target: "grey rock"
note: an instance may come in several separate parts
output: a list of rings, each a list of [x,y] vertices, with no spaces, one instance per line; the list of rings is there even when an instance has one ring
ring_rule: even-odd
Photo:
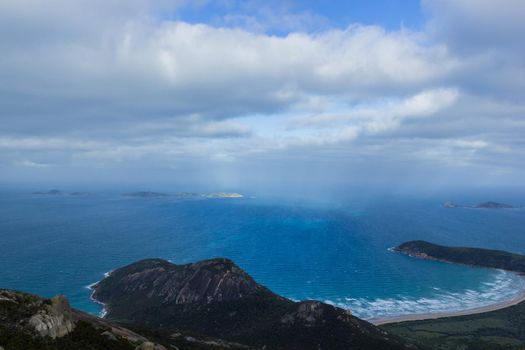
[[[140,345],[135,348],[135,350],[167,350],[164,346],[157,344],[147,341],[149,342],[144,342]]]
[[[284,315],[281,319],[281,323],[287,325],[291,325],[295,323],[301,323],[308,327],[312,326],[319,322],[324,323],[325,315],[330,309],[334,309],[334,307],[318,301],[312,300],[298,303],[295,311]],[[342,322],[351,322],[351,311],[345,309],[344,313],[340,312],[337,318]]]
[[[155,346],[155,344],[151,342],[143,342],[143,343],[135,348],[135,350],[154,350]]]
[[[51,299],[51,305],[47,305],[36,314],[29,319],[29,324],[40,336],[44,337],[48,336],[52,338],[57,338],[62,337],[70,333],[74,328],[74,324],[71,317],[71,309],[68,301],[66,297],[62,295],[58,295]]]
[[[106,331],[101,334],[102,335],[106,337],[111,340],[115,340],[115,341],[117,340],[116,336],[112,333],[108,331]]]

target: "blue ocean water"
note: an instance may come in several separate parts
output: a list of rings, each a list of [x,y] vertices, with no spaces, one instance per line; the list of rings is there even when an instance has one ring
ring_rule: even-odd
[[[513,298],[525,289],[523,279],[511,273],[415,259],[391,252],[387,249],[407,240],[422,239],[444,244],[485,247],[525,253],[525,210],[446,209],[442,207],[442,198],[410,199],[393,198],[358,202],[349,199],[332,205],[322,202],[264,198],[181,200],[170,198],[133,198],[115,194],[98,194],[90,196],[49,196],[8,192],[0,194],[0,287],[28,291],[46,296],[62,293],[68,296],[73,306],[92,313],[100,313],[100,306],[90,301],[90,291],[85,287],[102,278],[105,272],[143,258],[160,257],[180,264],[213,257],[229,257],[260,282],[279,294],[296,300],[317,299],[349,308],[357,315],[367,319],[421,312],[435,312],[477,307]]]

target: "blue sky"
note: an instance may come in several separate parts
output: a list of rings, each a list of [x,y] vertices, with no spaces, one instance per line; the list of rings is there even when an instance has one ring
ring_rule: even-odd
[[[53,7],[46,0],[0,1],[0,126],[0,183],[48,183],[55,188],[66,182],[99,183],[167,184],[186,189],[203,186],[217,190],[269,186],[308,188],[342,184],[417,188],[521,186],[525,177],[525,68],[523,43],[525,3],[521,0],[402,0],[362,1],[156,0],[56,0]]]
[[[292,1],[258,1],[248,0],[246,1],[212,1],[194,5],[184,6],[175,11],[164,13],[165,18],[183,20],[192,23],[224,23],[223,18],[233,14],[257,17],[262,16],[267,9],[273,9],[274,11],[313,17],[318,19],[302,29],[312,32],[323,30],[330,27],[345,28],[350,24],[355,23],[370,25],[379,25],[388,29],[397,29],[403,26],[413,29],[419,29],[425,23],[419,0],[379,0],[375,1],[357,0]],[[290,32],[290,28],[273,27],[270,32],[282,35]]]

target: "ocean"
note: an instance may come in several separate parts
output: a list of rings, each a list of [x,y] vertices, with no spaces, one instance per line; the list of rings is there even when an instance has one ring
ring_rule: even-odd
[[[229,257],[257,280],[279,294],[294,300],[316,299],[352,310],[354,315],[369,319],[415,313],[439,312],[479,307],[511,299],[525,290],[524,279],[508,272],[416,259],[392,252],[387,249],[408,240],[422,239],[441,244],[483,247],[525,253],[525,209],[492,210],[442,207],[445,198],[409,198],[392,197],[369,200],[353,200],[351,196],[338,202],[248,196],[240,199],[214,199],[182,200],[171,197],[143,198],[127,197],[117,193],[98,193],[88,196],[59,196],[37,195],[25,191],[0,193],[0,287],[26,291],[49,297],[58,294],[65,294],[74,307],[95,314],[101,311],[100,306],[91,301],[88,285],[101,279],[105,272],[144,258],[159,257],[181,264],[216,257]]]

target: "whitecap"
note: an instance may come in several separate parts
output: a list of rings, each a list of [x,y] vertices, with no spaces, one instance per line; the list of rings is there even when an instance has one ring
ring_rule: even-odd
[[[403,295],[387,298],[355,298],[348,296],[335,299],[331,304],[351,310],[354,315],[367,320],[415,314],[441,313],[475,309],[514,300],[525,292],[525,278],[511,272],[499,270],[491,280],[480,284],[479,289],[466,289],[460,292],[450,292],[433,286],[434,292],[429,296],[415,297]]]

